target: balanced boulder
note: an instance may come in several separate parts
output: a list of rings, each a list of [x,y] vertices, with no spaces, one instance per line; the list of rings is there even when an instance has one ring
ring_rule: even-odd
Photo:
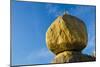
[[[46,41],[48,49],[53,52],[56,56],[53,61],[52,63],[59,63],[74,62],[79,62],[90,61],[94,61],[95,59],[95,58],[89,55],[83,54],[82,51],[87,45],[88,37],[86,26],[83,21],[74,16],[68,15],[69,14],[65,14],[62,16],[57,17],[57,19],[51,24],[46,33]]]
[[[87,33],[86,27],[82,20],[79,19],[73,16],[65,14],[66,15],[60,16],[51,24],[51,25],[48,29],[46,33],[46,40],[47,46],[53,53],[57,54],[64,51],[71,51],[69,50],[73,51],[72,50],[76,51],[80,51],[84,48],[86,47],[87,41],[87,36],[88,38]]]

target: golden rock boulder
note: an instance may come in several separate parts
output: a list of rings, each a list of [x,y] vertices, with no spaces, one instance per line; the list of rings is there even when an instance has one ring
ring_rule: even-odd
[[[46,41],[48,49],[50,49],[53,53],[57,55],[58,54],[65,51],[83,51],[81,50],[85,48],[87,44],[87,39],[88,41],[87,36],[88,38],[86,27],[83,21],[73,16],[66,14],[65,14],[62,16],[57,17],[57,19],[51,24],[46,33]]]

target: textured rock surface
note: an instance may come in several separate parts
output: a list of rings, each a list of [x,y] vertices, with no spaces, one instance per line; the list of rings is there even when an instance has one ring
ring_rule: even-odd
[[[52,62],[53,63],[61,63],[72,62],[70,63],[75,62],[81,62],[94,61],[95,59],[95,57],[84,54],[80,53],[82,52],[70,51],[65,51],[61,53],[60,53],[56,56]]]
[[[73,16],[71,16],[66,14],[63,16],[59,16],[51,25],[48,29],[46,33],[46,42],[48,47],[53,53],[57,54],[66,50],[67,51],[71,50],[78,51],[79,51],[86,47],[87,39],[87,33],[85,25],[81,20]]]
[[[48,49],[49,49],[56,55],[52,63],[59,63],[74,62],[78,62],[91,61],[95,61],[95,57],[84,54],[82,54],[82,50],[86,47],[87,43],[87,39],[88,41],[87,36],[88,38],[86,27],[83,21],[75,17],[70,15],[65,14],[62,16],[60,16],[51,24],[46,33],[46,41]]]

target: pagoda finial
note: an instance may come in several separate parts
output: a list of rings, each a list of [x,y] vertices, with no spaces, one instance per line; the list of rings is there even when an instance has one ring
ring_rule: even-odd
[[[65,8],[64,10],[64,15],[67,14]]]
[[[64,15],[66,14],[70,14],[69,13],[65,8],[64,10]]]

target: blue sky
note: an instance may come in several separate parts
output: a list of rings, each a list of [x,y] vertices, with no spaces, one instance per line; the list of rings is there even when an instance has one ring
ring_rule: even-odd
[[[24,65],[31,64],[45,64],[50,63],[53,59],[55,55],[47,49],[45,39],[45,35],[47,30],[50,25],[57,17],[58,16],[63,14],[63,13],[65,9],[67,13],[77,17],[83,20],[85,23],[87,27],[88,33],[88,41],[87,46],[83,51],[83,53],[88,54],[92,54],[95,49],[95,31],[96,15],[95,17],[96,10],[95,6],[86,6],[74,5],[56,4],[44,3],[26,2],[17,2],[13,1],[12,4],[12,14],[11,12],[12,20],[12,52],[12,65],[21,65],[26,64]]]

